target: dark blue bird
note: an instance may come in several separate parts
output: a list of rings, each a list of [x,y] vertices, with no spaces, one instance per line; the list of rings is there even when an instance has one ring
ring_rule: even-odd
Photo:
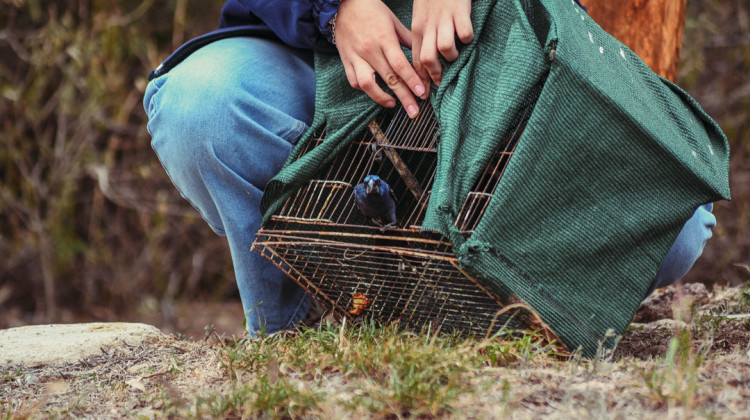
[[[395,196],[390,186],[376,175],[367,175],[362,182],[354,187],[354,199],[355,203],[364,216],[371,218],[376,225],[381,227],[381,231],[385,231],[386,228],[397,225]]]

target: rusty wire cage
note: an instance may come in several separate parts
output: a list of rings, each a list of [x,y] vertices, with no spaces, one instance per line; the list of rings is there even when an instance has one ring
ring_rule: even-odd
[[[410,120],[403,109],[385,114],[369,123],[368,129],[350,142],[317,177],[295,192],[259,231],[252,250],[259,252],[285,272],[330,310],[340,316],[367,317],[383,323],[397,322],[405,327],[417,330],[426,326],[482,335],[494,333],[508,320],[508,305],[513,304],[470,277],[460,268],[449,240],[440,234],[420,231],[436,170],[439,136],[436,119],[429,103],[424,102],[420,117]],[[531,101],[519,115],[515,127],[505,139],[500,139],[495,153],[466,199],[454,223],[466,237],[470,236],[480,220],[515,149],[533,105]],[[353,189],[367,174],[376,174],[390,185],[396,195],[398,227],[382,230],[362,215],[354,203]],[[325,137],[325,133],[306,143],[300,157],[320,144]],[[528,313],[520,315],[516,312],[515,321],[530,319]]]

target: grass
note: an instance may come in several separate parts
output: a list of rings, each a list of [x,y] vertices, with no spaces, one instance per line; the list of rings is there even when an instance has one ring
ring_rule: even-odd
[[[215,333],[206,341],[188,341],[169,336],[159,342],[132,348],[126,346],[83,361],[76,366],[0,369],[0,418],[126,417],[303,419],[308,418],[541,418],[750,418],[748,331],[742,321],[724,319],[721,327],[744,331],[744,338],[731,348],[717,346],[725,330],[704,326],[707,309],[701,309],[689,327],[668,332],[664,355],[648,359],[619,358],[604,348],[593,358],[584,358],[578,353],[569,354],[545,340],[544,333],[503,331],[490,338],[460,336],[427,328],[420,332],[405,331],[395,326],[382,327],[374,323],[322,325],[317,328],[251,338],[221,340]],[[745,290],[737,290],[734,300],[722,306],[733,313],[744,308]],[[31,374],[40,379],[31,385],[23,380]],[[65,383],[59,383],[63,370]]]
[[[700,394],[701,374],[708,356],[707,348],[694,349],[690,330],[679,331],[671,341],[666,356],[650,361],[613,360],[611,353],[601,352],[593,359],[582,359],[578,355],[566,356],[556,346],[545,343],[542,334],[504,332],[488,339],[465,338],[426,331],[416,333],[370,324],[347,326],[345,322],[341,327],[328,325],[291,334],[266,336],[256,339],[242,339],[230,343],[220,354],[221,369],[227,381],[226,388],[217,392],[209,392],[192,403],[177,401],[164,391],[148,404],[159,407],[164,416],[228,418],[317,418],[343,415],[353,418],[420,418],[510,415],[514,413],[533,413],[538,407],[555,412],[563,407],[571,414],[584,413],[588,416],[609,417],[623,395],[640,409],[675,412],[681,417],[691,417],[706,398]],[[613,378],[627,379],[619,383],[607,383]],[[588,383],[586,387],[576,388],[580,383]]]
[[[194,415],[229,416],[251,416],[266,415],[272,418],[299,417],[320,414],[327,404],[339,405],[356,415],[380,417],[425,416],[431,417],[452,412],[458,398],[474,391],[471,378],[477,370],[486,367],[507,366],[514,363],[533,363],[538,359],[553,358],[558,350],[554,345],[544,344],[542,334],[525,334],[520,339],[510,340],[510,333],[500,334],[492,339],[476,340],[425,331],[419,334],[400,330],[396,327],[380,327],[372,323],[349,328],[345,323],[339,327],[325,325],[317,329],[306,329],[290,335],[276,335],[237,341],[223,352],[222,363],[228,377],[232,378],[233,388],[229,394],[216,394],[197,405]]]
[[[210,395],[191,408],[190,416],[272,418],[312,418],[327,417],[343,412],[351,418],[429,418],[449,416],[499,416],[525,413],[529,415],[539,408],[551,414],[563,409],[573,416],[583,413],[590,417],[611,417],[624,399],[633,413],[666,411],[682,418],[714,416],[714,411],[703,407],[709,399],[716,399],[716,379],[706,375],[711,339],[704,340],[705,345],[696,347],[691,329],[678,330],[671,340],[666,355],[653,360],[613,359],[611,353],[601,351],[593,359],[584,359],[576,355],[564,355],[556,346],[545,343],[541,334],[503,332],[489,339],[462,338],[451,334],[405,332],[393,327],[379,327],[373,324],[351,327],[344,324],[340,327],[326,326],[289,335],[277,335],[234,342],[222,352],[222,367],[232,383],[231,390]],[[582,382],[588,386],[577,389]]]
[[[648,396],[659,406],[665,407],[674,406],[682,407],[686,416],[690,415],[697,405],[698,371],[708,355],[705,349],[697,351],[693,350],[691,334],[689,330],[681,330],[670,342],[668,350],[664,358],[657,361],[648,368],[640,371],[644,384],[648,391]]]

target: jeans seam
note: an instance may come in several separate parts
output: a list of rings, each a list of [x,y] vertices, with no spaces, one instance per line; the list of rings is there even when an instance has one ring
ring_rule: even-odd
[[[296,325],[305,317],[306,313],[302,313],[302,308],[305,302],[309,302],[311,298],[308,292],[304,292],[303,296],[293,314],[289,319],[289,320],[282,329],[283,330],[290,329]]]
[[[220,236],[226,236],[226,233],[224,229],[216,227],[213,223],[211,223],[202,211],[185,195],[179,186],[175,183],[173,178],[169,170],[162,160],[158,151],[154,148],[152,143],[152,148],[160,163],[164,169],[170,181],[179,192],[183,199],[185,199],[200,215],[203,219],[216,234]]]
[[[307,128],[307,124],[303,122],[298,120],[294,129],[289,135],[287,139],[288,142],[294,145],[300,138],[303,135]]]
[[[147,114],[149,120],[153,119],[156,110],[159,106],[158,102],[157,97],[162,88],[167,82],[167,78],[162,76],[154,79],[148,84],[153,86],[153,92],[150,96],[148,102],[148,109],[146,110]]]

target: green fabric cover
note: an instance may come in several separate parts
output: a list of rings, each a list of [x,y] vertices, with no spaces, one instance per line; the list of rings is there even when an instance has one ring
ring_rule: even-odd
[[[510,290],[532,306],[571,349],[582,347],[584,354],[592,355],[608,329],[623,333],[682,226],[700,204],[729,198],[728,169],[729,144],[717,124],[683,90],[652,72],[631,50],[606,33],[571,0],[473,1],[472,19],[476,40],[462,49],[457,60],[444,66],[443,84],[431,93],[441,133],[437,171],[423,229],[440,232],[451,240],[462,268],[499,293]],[[266,220],[298,186],[304,185],[378,113],[380,108],[364,94],[349,87],[342,64],[336,55],[316,54],[317,93],[314,124],[292,154],[284,169],[267,186],[262,205]],[[528,97],[538,94],[538,100],[514,155],[481,222],[467,241],[452,224],[470,189],[499,143],[514,127]],[[297,159],[301,146],[326,127],[326,141],[302,158]],[[386,1],[408,27],[411,1]],[[556,40],[556,53],[550,62],[550,51]]]

